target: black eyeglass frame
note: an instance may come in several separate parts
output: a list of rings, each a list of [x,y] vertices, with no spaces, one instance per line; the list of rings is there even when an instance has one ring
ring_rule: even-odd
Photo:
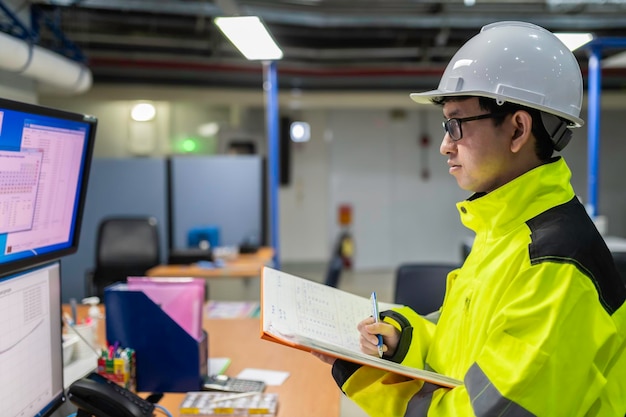
[[[481,115],[463,118],[451,118],[441,122],[445,133],[448,133],[450,137],[453,142],[457,142],[463,138],[462,123],[476,120],[480,120],[489,118],[493,118],[505,116],[510,113],[497,112],[495,113],[489,113]],[[450,126],[451,123],[457,123],[458,127],[459,137],[457,138],[453,137]]]

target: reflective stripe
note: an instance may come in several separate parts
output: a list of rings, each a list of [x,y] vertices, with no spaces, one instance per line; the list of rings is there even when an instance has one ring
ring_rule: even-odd
[[[426,417],[430,406],[432,401],[432,395],[434,391],[441,387],[436,385],[425,382],[421,390],[415,395],[411,399],[408,403],[406,411],[403,417]]]
[[[475,362],[470,368],[465,377],[464,383],[469,395],[474,413],[478,417],[488,416],[507,417],[529,417],[534,415],[519,405],[501,395],[501,394]]]

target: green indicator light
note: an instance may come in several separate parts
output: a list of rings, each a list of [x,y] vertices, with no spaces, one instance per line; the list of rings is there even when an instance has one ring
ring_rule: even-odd
[[[196,140],[191,139],[185,139],[182,143],[182,147],[183,151],[188,152],[193,152],[197,149],[197,145],[195,141]]]

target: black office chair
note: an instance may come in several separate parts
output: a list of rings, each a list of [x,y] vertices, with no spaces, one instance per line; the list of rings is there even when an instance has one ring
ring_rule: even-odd
[[[104,288],[116,282],[125,282],[128,276],[144,276],[147,270],[160,263],[160,251],[159,236],[156,217],[110,217],[102,220],[99,225],[97,234],[95,264],[93,271],[88,271],[86,275],[85,291],[87,296],[97,295],[103,302]]]
[[[421,315],[426,315],[439,309],[443,302],[446,286],[446,278],[448,273],[459,266],[451,263],[407,263],[399,266],[396,271],[396,277],[394,301],[396,303],[409,306]]]

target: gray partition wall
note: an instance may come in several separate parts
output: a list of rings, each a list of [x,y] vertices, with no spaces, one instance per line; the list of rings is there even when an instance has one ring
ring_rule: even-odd
[[[186,248],[188,229],[199,226],[212,225],[219,227],[221,245],[236,245],[248,240],[264,243],[263,220],[263,165],[261,156],[181,156],[171,158],[169,166],[167,160],[158,158],[94,159],[92,164],[78,252],[62,259],[62,296],[65,303],[71,298],[84,298],[85,274],[95,265],[96,238],[98,225],[103,218],[111,216],[154,216],[158,220],[161,249],[161,262],[166,263],[171,229],[173,248]],[[169,203],[172,213],[168,215],[168,183],[170,184]]]
[[[95,266],[95,243],[98,225],[105,216],[153,216],[157,218],[159,229],[162,261],[166,260],[167,247],[166,160],[156,158],[107,159],[96,159],[92,162],[78,251],[74,254],[62,259],[62,298],[65,303],[72,297],[80,300],[84,295],[85,272]]]
[[[238,245],[247,240],[263,243],[263,200],[262,196],[263,184],[262,157],[254,155],[193,156],[172,156],[170,169],[171,193],[171,214],[172,246],[178,249],[187,247],[187,236],[190,229],[203,226],[218,226],[220,234],[220,245],[225,246]]]

